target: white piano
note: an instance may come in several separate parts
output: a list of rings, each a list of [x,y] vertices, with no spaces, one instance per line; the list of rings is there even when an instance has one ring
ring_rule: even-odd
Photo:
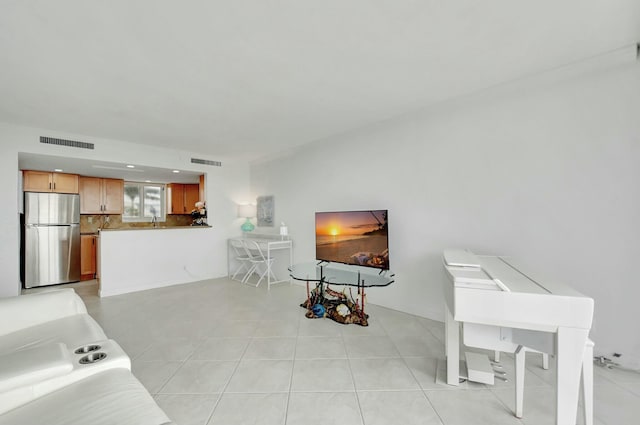
[[[557,372],[556,425],[575,425],[579,394],[581,372],[593,316],[594,304],[593,299],[585,296],[563,284],[537,280],[529,273],[524,272],[516,261],[507,257],[479,256],[465,250],[446,250],[443,257],[445,269],[450,279],[445,284],[445,315],[447,374],[447,384],[459,385],[460,323],[463,323],[464,345],[475,347],[521,354],[516,356],[516,369],[520,371],[520,382],[516,382],[516,416],[521,416],[524,369],[524,348],[555,355],[557,360]]]

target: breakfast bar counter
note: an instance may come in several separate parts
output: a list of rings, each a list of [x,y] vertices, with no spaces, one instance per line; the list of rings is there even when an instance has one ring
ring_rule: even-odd
[[[211,258],[214,254],[212,246],[212,228],[208,226],[180,226],[173,227],[126,229],[104,229],[100,232],[99,245],[99,257],[100,295],[102,297],[209,279],[214,275]]]

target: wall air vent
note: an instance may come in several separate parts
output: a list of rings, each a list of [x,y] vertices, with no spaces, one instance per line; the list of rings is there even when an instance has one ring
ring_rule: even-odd
[[[191,158],[191,163],[207,165],[221,167],[222,165],[223,164],[219,161],[205,160],[206,159]]]
[[[89,149],[94,150],[94,143],[81,142],[55,138],[40,136],[40,143],[56,145],[78,148]]]

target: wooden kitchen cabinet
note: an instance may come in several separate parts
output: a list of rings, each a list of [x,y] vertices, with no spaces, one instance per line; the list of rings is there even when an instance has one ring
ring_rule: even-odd
[[[175,183],[167,185],[167,214],[185,214],[185,208],[184,191],[183,184],[177,184]]]
[[[97,270],[97,235],[81,235],[81,280],[90,280],[96,278]]]
[[[39,171],[23,171],[23,190],[29,192],[44,192],[67,193],[77,194],[79,191],[79,179],[77,175],[64,173],[55,173]]]
[[[185,184],[184,192],[185,194],[185,212],[190,213],[195,208],[195,204],[200,200],[200,193],[198,184]]]
[[[199,201],[200,197],[200,193],[199,184],[186,184],[172,183],[167,185],[167,208],[168,214],[189,214],[195,207],[195,203]]]
[[[80,203],[80,210],[81,214],[123,214],[124,181],[119,179],[112,179],[89,177],[80,176],[79,181]]]
[[[203,201],[203,203],[206,199],[205,192],[205,175],[200,175],[199,178],[199,201]]]

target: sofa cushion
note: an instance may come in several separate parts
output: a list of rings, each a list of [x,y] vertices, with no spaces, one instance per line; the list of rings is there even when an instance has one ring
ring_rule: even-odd
[[[76,314],[71,316],[66,317],[25,328],[0,336],[0,355],[10,353],[10,352],[54,343],[63,343],[71,350],[90,343],[107,339],[106,335],[96,321],[87,314]]]
[[[66,345],[59,343],[54,343],[17,351],[0,356],[0,393],[19,387],[25,386],[70,373],[73,369],[73,365]]]
[[[171,423],[166,415],[156,404],[151,396],[137,379],[127,369],[111,369],[82,380],[0,415],[0,425],[28,424],[33,425],[114,425],[157,425]]]

